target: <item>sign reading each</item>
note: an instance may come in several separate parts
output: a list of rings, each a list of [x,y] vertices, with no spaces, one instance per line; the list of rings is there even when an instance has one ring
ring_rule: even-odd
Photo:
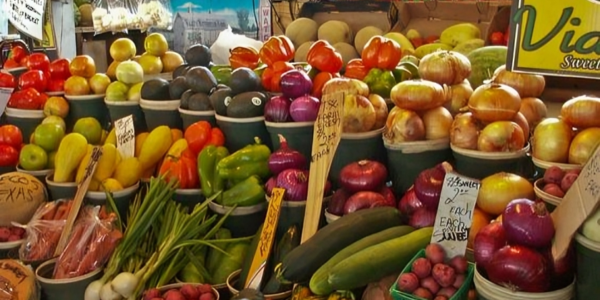
[[[15,28],[24,33],[38,40],[43,40],[43,21],[46,4],[46,0],[4,0],[7,1],[8,14],[8,18]]]
[[[473,215],[479,190],[481,184],[478,180],[462,176],[453,172],[447,172],[445,176],[435,221],[433,234],[431,239],[431,243],[437,243],[443,247],[450,258],[459,255],[464,255],[466,251],[469,233],[472,222]]]
[[[134,157],[135,153],[135,131],[134,124],[133,115],[129,115],[115,121],[115,131],[117,143],[117,148],[120,154],[123,159]]]
[[[514,71],[531,72],[547,75],[559,75],[572,77],[595,78],[600,77],[600,25],[597,21],[600,17],[600,1],[580,0],[565,1],[557,0],[519,0],[513,2],[508,53],[507,68]]]
[[[12,88],[0,88],[0,113],[1,111],[0,116],[3,114],[6,108],[11,95],[14,89]]]

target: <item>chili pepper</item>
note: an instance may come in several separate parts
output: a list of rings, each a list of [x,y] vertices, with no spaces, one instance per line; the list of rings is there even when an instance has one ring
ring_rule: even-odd
[[[265,200],[265,192],[259,177],[257,176],[251,176],[246,179],[233,186],[232,188],[228,190],[223,193],[222,202],[221,204],[225,206],[249,206],[259,204],[260,202]]]
[[[219,85],[220,84],[229,85],[230,83],[231,73],[233,69],[229,66],[225,65],[216,65],[210,68],[211,73],[215,76],[215,77]]]
[[[203,195],[207,198],[209,198],[224,188],[224,180],[218,176],[216,167],[218,162],[229,155],[228,150],[222,146],[208,145],[200,153],[198,157],[198,172],[200,176],[200,184]]]
[[[384,98],[389,98],[391,90],[394,86],[396,84],[396,80],[392,71],[388,71],[376,68],[372,68],[367,75],[363,80],[369,87],[371,93],[377,94]]]

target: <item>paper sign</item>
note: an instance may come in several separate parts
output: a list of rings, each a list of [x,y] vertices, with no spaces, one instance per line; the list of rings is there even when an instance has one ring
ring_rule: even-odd
[[[13,26],[21,32],[38,40],[43,40],[43,27],[44,19],[43,21],[46,5],[46,0],[6,0],[8,5],[8,19]]]
[[[600,147],[597,147],[595,152],[586,163],[577,179],[565,195],[559,206],[552,212],[552,216],[555,226],[556,231],[552,251],[555,259],[562,258],[566,253],[571,242],[573,236],[588,217],[595,212],[600,202]]]
[[[445,250],[449,258],[459,255],[465,255],[468,240],[468,236],[472,222],[473,215],[479,190],[481,184],[478,180],[466,177],[453,172],[447,172],[445,176],[435,221],[433,234],[431,239],[431,243],[436,243],[441,245]]]
[[[117,143],[117,148],[120,154],[123,159],[134,157],[135,153],[135,130],[133,118],[133,115],[129,115],[125,117],[115,121],[115,131]]]
[[[282,188],[273,188],[267,212],[256,253],[255,253],[253,258],[249,274],[245,287],[259,290],[260,288],[264,273],[265,268],[272,248],[273,248],[274,239],[279,219],[282,201],[286,190]]]
[[[4,112],[7,106],[9,100],[12,94],[14,89],[10,88],[0,88],[0,112],[2,112],[0,115],[1,116]]]

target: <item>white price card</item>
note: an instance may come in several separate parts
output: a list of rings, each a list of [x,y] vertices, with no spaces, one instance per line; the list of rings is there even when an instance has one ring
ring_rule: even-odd
[[[135,155],[135,130],[133,118],[133,115],[129,115],[115,121],[115,129],[117,144],[117,148],[120,153],[122,158],[124,159],[132,157]]]
[[[444,179],[438,208],[435,220],[433,234],[431,239],[431,243],[436,243],[442,246],[445,250],[449,258],[459,255],[464,255],[466,251],[468,240],[468,236],[472,222],[473,215],[479,190],[481,185],[480,181],[451,172],[447,172]]]
[[[3,114],[8,104],[8,102],[12,94],[14,89],[12,88],[0,88],[0,116]]]
[[[38,40],[43,40],[43,28],[46,5],[46,0],[6,0],[8,5],[7,10],[8,18],[11,24],[21,32]]]

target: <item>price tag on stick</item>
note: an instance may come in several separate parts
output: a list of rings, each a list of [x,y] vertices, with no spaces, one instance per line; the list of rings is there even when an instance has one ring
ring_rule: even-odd
[[[74,224],[83,202],[85,194],[86,194],[99,160],[102,155],[102,146],[94,146],[91,158],[86,168],[84,177],[78,188],[74,198],[72,207],[68,215],[65,226],[62,232],[54,254],[55,256],[59,256],[63,251],[66,246]]]
[[[15,89],[9,88],[0,88],[0,116],[3,114],[7,106],[9,100],[14,90]]]
[[[135,129],[134,124],[133,115],[129,115],[115,121],[115,131],[117,143],[117,149],[123,159],[127,158],[134,157],[135,153]]]
[[[478,180],[463,176],[453,172],[447,172],[445,176],[440,197],[440,201],[436,215],[431,243],[436,243],[442,246],[445,250],[449,258],[459,255],[465,255],[468,241],[468,235],[471,227],[473,215],[479,191],[481,184]]]

